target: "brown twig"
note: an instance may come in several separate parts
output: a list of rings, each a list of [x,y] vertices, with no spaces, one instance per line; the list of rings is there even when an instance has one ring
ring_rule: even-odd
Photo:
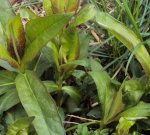
[[[75,118],[85,121],[93,122],[100,123],[100,121],[91,119],[81,117],[73,115],[69,115],[67,116]]]

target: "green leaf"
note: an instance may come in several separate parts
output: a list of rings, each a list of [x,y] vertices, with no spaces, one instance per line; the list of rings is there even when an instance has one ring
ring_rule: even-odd
[[[51,134],[60,135],[64,135],[65,133],[64,131],[62,122],[57,110],[57,108],[52,98],[48,93],[45,87],[41,81],[37,78],[33,72],[27,71],[23,74],[19,74],[16,79],[16,85],[19,96],[20,99],[22,104],[28,115],[29,116],[34,116],[35,118],[33,122],[33,124],[35,128],[38,135],[53,135]]]
[[[61,43],[62,45],[60,50],[62,51],[60,53],[62,54],[63,58],[68,59],[66,60],[70,61],[74,60],[78,58],[80,53],[79,46],[79,40],[78,33],[76,27],[73,26],[69,27],[68,27],[66,31],[65,30],[61,38]]]
[[[147,117],[150,116],[150,103],[139,102],[137,105],[126,110],[119,115],[121,117],[130,118],[134,120],[134,119],[138,119],[143,117]]]
[[[0,114],[1,114],[5,111],[6,111],[14,106],[20,102],[20,100],[19,100],[17,92],[15,88],[10,88],[12,89],[8,89],[10,90],[8,91],[3,95],[0,97]]]
[[[51,15],[53,11],[52,10],[51,4],[51,0],[43,0],[43,6],[46,13],[46,15]]]
[[[90,4],[85,5],[82,9],[81,7],[81,9],[75,17],[74,23],[75,25],[79,25],[88,21],[89,20],[94,18],[96,12],[95,11],[94,5]]]
[[[59,87],[55,82],[51,81],[45,81],[43,82],[45,86],[46,87],[48,92],[50,93],[54,92],[59,91]]]
[[[129,130],[135,123],[135,121],[128,120],[125,118],[121,117],[119,121],[119,123],[116,128],[117,132],[117,135],[128,135],[129,131]]]
[[[4,120],[7,125],[11,125],[12,124],[16,121],[22,118],[28,117],[27,116],[27,115],[24,109],[21,104],[16,105],[13,109],[12,107],[12,109],[7,111],[5,114]]]
[[[89,60],[90,65],[89,63],[89,66],[92,72],[93,71],[97,71],[101,72],[104,71],[104,70],[101,64],[100,65],[100,61],[99,63],[98,61],[91,58]],[[105,73],[107,77],[110,76],[106,73]]]
[[[116,95],[113,102],[110,110],[109,115],[107,119],[108,122],[106,123],[111,122],[112,119],[116,116],[124,109],[124,105],[122,99],[122,93],[121,88],[116,94]]]
[[[80,0],[66,0],[66,4],[64,5],[66,5],[66,9],[64,9],[68,12],[74,12],[72,11],[76,12],[78,9],[80,2]]]
[[[9,19],[13,18],[15,15],[14,11],[13,10],[10,5],[9,0],[5,0],[4,2],[4,0],[0,0],[0,3],[3,3],[1,4],[0,5],[0,21],[5,29],[5,26]]]
[[[65,64],[60,65],[60,68],[64,69],[68,67],[68,66],[75,65],[80,66],[89,67],[89,60],[87,59],[80,59],[82,60],[77,60],[71,61]]]
[[[45,70],[49,68],[51,65],[51,64],[47,58],[45,53],[41,51],[40,55],[33,60],[32,62],[28,64],[27,69],[34,71],[39,77],[43,74]]]
[[[4,94],[5,93],[11,89],[13,87],[14,89],[15,85],[15,82],[16,74],[12,72],[9,72],[4,70],[0,70],[0,95]]]
[[[59,67],[59,57],[58,50],[55,44],[51,42],[50,41],[47,45],[47,49],[49,49],[49,53],[51,53],[51,57],[48,58],[50,59],[51,58],[53,62],[57,69],[58,71]]]
[[[71,86],[63,86],[62,89],[63,91],[69,95],[71,95],[69,96],[77,102],[75,103],[79,103],[81,99],[80,95],[78,91],[75,87]]]
[[[79,6],[80,0],[51,0],[52,10],[54,14],[59,13],[65,13],[72,12],[76,12]]]
[[[89,73],[93,79],[96,85],[98,93],[98,95],[102,108],[103,113],[103,118],[104,124],[107,124],[114,120],[112,119],[117,116],[124,108],[123,102],[122,99],[122,93],[121,88],[117,93],[115,89],[117,88],[115,84],[113,82],[110,77],[107,73],[97,61],[91,59],[90,62],[92,71],[90,72]]]
[[[115,87],[111,84],[111,80],[107,73],[104,71],[93,71],[89,73],[94,80],[95,83],[97,87],[98,95],[102,108],[103,113],[103,117],[104,121],[107,120],[108,115],[109,117],[109,112],[113,102],[113,98],[115,95]]]
[[[2,67],[2,68],[7,70],[8,71],[16,71],[16,69],[11,66],[8,62],[1,59],[0,60],[0,67]]]
[[[25,44],[25,34],[23,25],[21,19],[19,15],[16,16],[14,18],[8,22],[6,26],[7,26],[6,29],[7,45],[7,49],[10,55],[14,58],[18,60],[19,63],[24,54]]]
[[[138,103],[144,93],[149,90],[148,81],[149,83],[148,77],[147,79],[144,75],[143,77],[134,79],[128,80],[124,82],[124,86],[125,98],[124,98],[127,104],[131,106],[132,104],[132,106]]]
[[[136,51],[135,55],[138,60],[142,66],[148,76],[150,75],[150,68],[149,64],[150,62],[150,57],[148,52],[144,46],[135,34],[135,33],[128,28],[120,22],[113,18],[113,17],[106,13],[101,12],[97,12],[96,15],[96,22],[101,26],[106,29],[111,33],[118,39],[131,51],[132,51],[140,44],[141,44]]]
[[[88,131],[88,129],[86,125],[79,124],[74,135],[91,135],[90,131]]]
[[[1,22],[0,23],[0,44],[1,44],[5,45],[6,43],[5,34],[3,33],[5,33],[4,30],[4,29]]]
[[[16,121],[8,127],[8,131],[7,131],[6,135],[28,135],[28,128],[33,120],[34,118],[35,117],[31,117],[27,118],[23,118]]]
[[[65,8],[66,0],[61,1],[63,0],[51,0],[52,8],[54,14],[59,13],[65,13],[64,10]]]
[[[79,34],[79,40],[80,44],[79,42],[80,50],[80,57],[78,58],[82,59],[87,58],[89,54],[88,53],[89,48],[90,38],[89,34],[84,31],[80,33]]]
[[[47,43],[59,33],[67,23],[69,20],[71,16],[70,14],[65,14],[67,15],[53,15],[45,17],[34,19],[28,22],[26,26],[26,33],[28,38],[31,43],[32,44],[26,45],[26,48],[25,53],[22,60],[22,64],[24,64],[32,60],[38,53],[46,44]]]
[[[16,93],[15,82],[16,74],[12,72],[9,72],[4,70],[0,70],[0,114],[1,114],[5,111],[6,111],[14,106],[20,102],[20,100],[19,100],[17,92]]]
[[[11,57],[7,51],[6,48],[4,48],[1,44],[0,46],[0,59],[7,61],[12,67],[16,68],[20,67],[19,66],[16,60],[12,58]]]

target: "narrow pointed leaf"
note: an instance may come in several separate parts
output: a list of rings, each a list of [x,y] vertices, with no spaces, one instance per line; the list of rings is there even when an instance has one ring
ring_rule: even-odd
[[[108,123],[107,121],[108,124],[111,120],[112,119],[116,116],[122,111],[123,111],[124,107],[124,105],[122,99],[122,92],[120,89],[116,94],[116,95],[113,102],[110,110],[109,115],[107,119]]]
[[[150,75],[150,67],[149,62],[150,64],[150,56],[148,52],[144,46],[143,44],[142,46],[140,39],[138,39],[138,38],[133,31],[132,31],[120,22],[113,18],[113,17],[106,13],[100,12],[98,11],[96,14],[96,22],[101,26],[106,29],[111,33],[118,39],[131,51],[132,51],[140,44],[141,44],[138,48],[135,54],[136,57],[141,64],[143,68],[148,76]]]
[[[109,76],[108,75],[105,71],[93,71],[89,73],[93,79],[95,83],[97,88],[98,94],[99,99],[102,106],[103,116],[104,121],[106,120],[109,114],[109,112],[113,102],[113,98],[114,98],[116,92],[115,91],[115,87],[111,85],[111,81]]]
[[[92,59],[90,61],[91,70],[93,71],[89,72],[89,73],[93,79],[96,85],[98,93],[98,95],[102,108],[103,114],[103,118],[104,124],[106,124],[110,123],[113,119],[115,117],[124,109],[123,101],[122,100],[122,93],[121,88],[117,93],[116,90],[116,86],[113,82],[110,77],[107,73],[98,62]]]
[[[29,71],[27,71],[23,74],[19,74],[16,79],[16,85],[19,96],[20,99],[22,104],[28,115],[29,116],[34,116],[35,118],[33,122],[33,124],[35,128],[38,135],[64,135],[65,133],[63,127],[63,125],[55,104],[52,98],[48,93],[45,87],[41,81],[35,76],[35,74]]]
[[[21,19],[19,15],[16,16],[12,19],[14,20],[9,21],[7,24],[6,30],[7,42],[7,49],[11,56],[16,59],[17,57],[17,53],[20,60],[23,56],[25,47],[25,34],[23,25]],[[15,48],[13,47],[16,47],[16,51],[18,52],[15,52]]]

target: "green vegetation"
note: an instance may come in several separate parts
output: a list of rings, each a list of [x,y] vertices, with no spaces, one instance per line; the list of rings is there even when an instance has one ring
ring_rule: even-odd
[[[150,33],[149,29],[150,23],[150,2],[147,0],[116,0],[112,1],[100,0],[91,0],[81,4],[79,0],[44,0],[41,2],[35,0],[16,7],[10,5],[9,1],[0,0],[1,3],[0,8],[0,98],[0,134],[3,135],[93,135],[140,135],[148,133],[150,129],[150,69],[150,57],[149,53],[150,37]],[[45,11],[42,17],[35,13],[26,6],[40,3]],[[20,10],[17,15],[14,10]]]

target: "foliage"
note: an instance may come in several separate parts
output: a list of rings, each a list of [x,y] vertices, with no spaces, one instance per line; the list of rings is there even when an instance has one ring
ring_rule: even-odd
[[[79,0],[43,0],[42,2],[45,12],[45,16],[39,17],[27,8],[22,8],[17,16],[7,0],[0,7],[0,65],[2,69],[0,71],[0,115],[1,119],[0,128],[0,134],[13,135],[53,135],[51,134],[60,135],[70,134],[79,135],[103,135],[114,134],[112,135],[142,134],[150,129],[149,117],[150,115],[149,91],[150,85],[149,79],[150,75],[150,64],[149,47],[144,47],[144,44],[149,44],[148,39],[142,36],[143,27],[145,22],[149,24],[148,19],[143,20],[148,16],[147,7],[149,3],[148,0],[142,4],[142,0],[130,2],[134,7],[133,12],[127,1],[116,0],[115,5],[117,9],[113,8],[115,11],[111,16],[109,13],[104,0],[98,5],[96,0],[92,0],[83,6],[81,5]],[[106,56],[106,48],[112,43],[113,56],[120,55],[115,60],[110,62],[107,58],[112,58],[109,48]],[[124,69],[124,63],[128,64],[125,73],[127,73],[126,79],[123,72],[120,80],[117,76],[121,69]],[[101,32],[109,38],[101,43],[97,32]],[[139,25],[138,18],[140,13],[139,8],[143,11],[142,7],[146,7]],[[96,39],[99,45],[94,48],[88,45]],[[127,14],[128,20],[132,25],[132,27],[123,19],[124,11]],[[120,67],[114,63],[119,60],[122,62]],[[127,58],[130,50],[131,55],[128,61],[123,59]],[[116,11],[121,10],[120,15],[116,17]],[[115,49],[116,43],[119,51],[116,54]],[[112,64],[116,68],[108,69]],[[138,62],[132,58],[134,54]],[[121,46],[122,44],[126,46],[128,50]],[[145,35],[149,34],[145,29]],[[94,40],[90,33],[91,32],[95,39]],[[23,23],[24,19],[27,23]],[[114,73],[114,69],[118,70]],[[78,124],[73,126],[71,124]],[[102,59],[98,59],[102,56]]]

